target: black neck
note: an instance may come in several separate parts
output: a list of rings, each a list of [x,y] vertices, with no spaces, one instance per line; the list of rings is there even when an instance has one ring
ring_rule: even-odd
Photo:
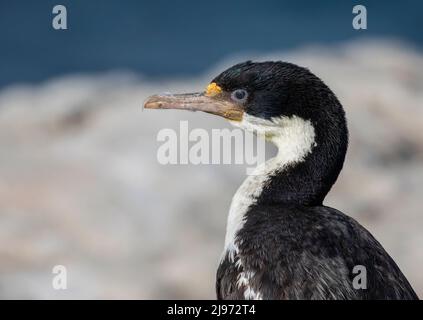
[[[322,204],[325,197],[335,182],[342,168],[347,148],[348,140],[348,131],[343,113],[338,119],[321,119],[318,124],[315,123],[316,145],[305,158],[304,161],[284,167],[277,171],[269,177],[270,181],[266,185],[257,200],[257,204],[276,204],[299,205],[314,206]]]

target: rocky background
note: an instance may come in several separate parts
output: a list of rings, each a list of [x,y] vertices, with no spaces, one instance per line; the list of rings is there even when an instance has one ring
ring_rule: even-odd
[[[346,109],[351,137],[351,142],[344,169],[326,202],[355,218],[373,233],[398,264],[419,295],[423,298],[423,199],[423,54],[400,43],[372,42],[349,43],[335,47],[306,48],[263,56],[232,57],[213,67],[201,77],[150,81],[130,73],[84,74],[55,78],[35,86],[23,85],[11,86],[0,90],[0,298],[83,298],[154,298],[214,298],[215,272],[223,245],[227,212],[232,196],[244,178],[245,167],[237,165],[160,165],[156,158],[159,142],[155,139],[161,128],[179,128],[179,120],[189,120],[189,128],[231,128],[225,121],[205,114],[171,111],[141,110],[142,102],[149,94],[166,91],[185,91],[202,90],[213,76],[234,62],[248,59],[282,59],[308,67],[328,84],[338,96]],[[52,267],[59,264],[67,267],[68,289],[60,291],[52,289]]]

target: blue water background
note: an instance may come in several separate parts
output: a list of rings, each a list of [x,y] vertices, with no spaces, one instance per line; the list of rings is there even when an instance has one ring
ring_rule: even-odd
[[[403,41],[419,49],[423,44],[423,1],[347,1],[313,1],[309,0],[285,1],[268,0],[256,1],[195,1],[191,0],[165,1],[106,0],[100,1],[87,0],[23,1],[0,0],[0,87],[15,83],[34,83],[59,75],[78,72],[95,72],[119,69],[130,70],[152,78],[198,74],[228,55],[245,52],[259,53],[317,44],[325,45],[356,38],[391,38]],[[52,7],[57,4],[66,5],[68,13],[68,31],[57,31],[52,28]],[[364,4],[368,11],[368,30],[357,31],[352,28],[352,7],[356,4]]]

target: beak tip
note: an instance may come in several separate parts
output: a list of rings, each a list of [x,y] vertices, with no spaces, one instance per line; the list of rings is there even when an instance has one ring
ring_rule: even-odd
[[[143,104],[143,109],[157,109],[161,108],[163,104],[159,101],[158,102],[156,98],[155,100],[155,96],[151,96],[146,99]]]
[[[161,104],[159,103],[151,102],[148,102],[144,103],[144,109],[156,109],[160,108]]]

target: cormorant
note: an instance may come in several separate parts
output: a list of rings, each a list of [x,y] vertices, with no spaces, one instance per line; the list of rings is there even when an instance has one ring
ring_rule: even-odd
[[[344,110],[334,93],[316,76],[307,69],[287,62],[254,62],[248,61],[231,67],[213,79],[204,92],[191,94],[157,95],[150,97],[145,104],[145,108],[199,110],[224,117],[237,126],[255,133],[274,143],[279,149],[277,156],[269,160],[245,180],[233,198],[229,213],[224,250],[217,273],[216,291],[218,299],[419,299],[406,278],[393,260],[374,237],[354,219],[333,208],[323,205],[323,200],[338,177],[343,165],[348,143],[348,133]],[[365,271],[364,283],[357,287],[354,283],[354,269],[357,265]]]

